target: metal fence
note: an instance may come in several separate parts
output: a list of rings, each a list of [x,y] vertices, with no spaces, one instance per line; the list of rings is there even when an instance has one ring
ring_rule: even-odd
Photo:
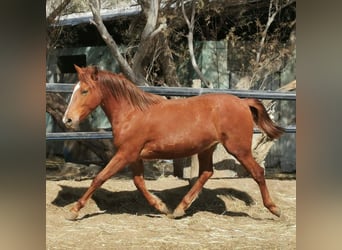
[[[138,86],[143,90],[151,93],[169,97],[174,96],[184,97],[188,97],[211,93],[223,93],[232,94],[242,98],[255,98],[269,100],[296,100],[296,92],[265,91],[255,90],[243,90],[221,89],[198,88],[180,87],[162,87]],[[52,133],[46,133],[46,140],[77,140],[100,139],[108,139],[113,138],[112,132],[56,132]],[[46,92],[71,93],[75,84],[57,83],[46,83]],[[285,127],[285,133],[296,133],[296,126],[293,125]],[[254,133],[260,133],[260,130],[254,128]]]

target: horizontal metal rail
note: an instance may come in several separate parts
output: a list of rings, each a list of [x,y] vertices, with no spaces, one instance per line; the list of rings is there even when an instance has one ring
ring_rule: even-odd
[[[46,133],[46,140],[50,140],[54,141],[59,140],[80,140],[101,139],[112,139],[113,137],[112,132],[57,132],[55,133]],[[289,126],[285,128],[285,133],[296,133],[296,127],[294,126]],[[253,133],[262,133],[260,130],[255,128]]]
[[[55,132],[51,133],[46,133],[46,140],[79,140],[98,139],[112,139],[113,137],[112,132]]]
[[[196,96],[204,94],[215,93],[221,93],[232,94],[242,98],[251,98],[279,100],[296,100],[296,92],[265,91],[255,90],[243,90],[221,89],[198,88],[180,87],[161,87],[139,86],[143,90],[147,92],[164,96],[180,96],[187,97]],[[53,133],[46,133],[46,140],[50,140],[54,141],[59,140],[79,140],[102,139],[112,139],[113,137],[112,132],[55,132]],[[46,83],[46,92],[71,93],[75,85],[66,83]],[[296,126],[289,126],[285,128],[285,133],[296,133]],[[260,130],[255,128],[253,133],[261,133]]]
[[[199,88],[181,87],[160,87],[142,86],[138,86],[143,90],[150,93],[166,96],[181,96],[188,97],[211,93],[221,93],[232,94],[242,98],[256,98],[263,99],[286,100],[296,100],[296,92],[265,91],[257,90],[244,90],[222,89]],[[58,83],[46,83],[46,92],[58,92],[71,93],[74,87],[74,84]]]

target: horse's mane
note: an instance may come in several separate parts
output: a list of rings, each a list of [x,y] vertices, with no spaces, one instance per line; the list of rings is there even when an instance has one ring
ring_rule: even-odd
[[[98,82],[100,88],[102,93],[110,93],[113,97],[119,101],[123,99],[127,101],[131,105],[141,110],[146,110],[150,106],[159,103],[163,100],[163,97],[149,93],[145,92],[139,88],[135,85],[122,74],[117,74],[107,71],[99,70],[95,67],[88,67],[92,80]]]

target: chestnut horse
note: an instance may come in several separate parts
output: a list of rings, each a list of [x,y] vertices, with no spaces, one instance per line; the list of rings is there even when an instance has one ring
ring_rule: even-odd
[[[93,180],[90,187],[71,209],[69,219],[76,219],[80,210],[95,191],[107,180],[128,165],[132,168],[134,184],[147,200],[149,204],[162,213],[172,218],[176,218],[185,215],[185,211],[197,197],[203,186],[213,174],[213,153],[217,144],[221,143],[227,151],[235,157],[246,168],[257,183],[260,189],[264,206],[276,216],[280,216],[280,210],[271,199],[264,177],[264,170],[253,158],[251,149],[254,121],[271,139],[278,138],[285,130],[273,123],[261,102],[255,99],[241,99],[235,96],[227,94],[208,94],[189,98],[168,100],[161,96],[145,92],[136,86],[122,75],[100,70],[95,67],[89,67],[81,68],[75,65],[79,81],[75,86],[68,106],[63,118],[65,125],[71,128],[78,128],[79,123],[100,104],[111,124],[114,137],[113,142],[117,150],[116,153],[106,166]],[[199,165],[199,177],[191,188],[173,212],[168,209],[164,202],[146,189],[143,174],[143,159],[171,159],[190,156],[198,153]]]

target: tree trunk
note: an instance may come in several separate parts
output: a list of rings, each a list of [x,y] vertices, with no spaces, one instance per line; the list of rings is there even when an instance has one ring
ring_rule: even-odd
[[[133,63],[132,67],[133,71],[141,77],[147,74],[144,69],[148,67],[147,63],[151,60],[145,60],[152,55],[155,50],[155,44],[154,39],[156,39],[156,35],[160,33],[164,29],[166,28],[166,19],[161,19],[162,21],[157,29],[159,10],[159,0],[141,0],[137,2],[139,2],[142,8],[147,20],[144,28],[141,35],[140,43],[138,49],[133,58]]]
[[[181,87],[181,85],[178,78],[175,64],[173,59],[172,52],[169,46],[169,41],[167,36],[165,33],[161,33],[158,37],[162,46],[162,51],[159,56],[158,58],[158,62],[161,67],[163,76],[166,84],[167,86],[176,87]]]
[[[103,39],[106,43],[115,59],[119,62],[120,67],[124,74],[134,83],[138,85],[148,85],[148,84],[144,76],[145,74],[144,70],[145,66],[144,59],[149,54],[152,42],[154,37],[161,31],[166,27],[166,23],[161,23],[159,27],[156,29],[158,18],[159,4],[159,0],[154,0],[150,1],[144,0],[139,1],[140,5],[141,5],[146,16],[147,20],[146,24],[142,33],[139,47],[133,58],[133,64],[131,68],[125,58],[120,54],[119,49],[115,41],[109,33],[103,23],[100,13],[100,5],[98,0],[91,0],[89,4],[94,18],[93,24],[94,23]]]
[[[193,68],[199,77],[205,85],[205,86],[209,87],[211,85],[210,84],[206,79],[199,68],[194,54],[193,39],[193,34],[195,22],[195,10],[196,2],[198,1],[194,0],[192,1],[191,10],[191,16],[190,21],[188,18],[185,11],[184,5],[184,1],[182,0],[181,5],[182,3],[182,12],[187,25],[189,30],[187,37],[188,39],[188,44],[190,57]]]
[[[94,21],[92,23],[95,25],[99,32],[101,36],[107,45],[110,51],[113,56],[118,62],[123,73],[134,83],[138,85],[147,85],[147,83],[145,79],[139,74],[139,75],[135,74],[134,72],[126,60],[121,54],[118,46],[115,41],[109,33],[102,20],[100,13],[100,4],[98,0],[91,0],[89,3],[90,8],[93,14]]]

